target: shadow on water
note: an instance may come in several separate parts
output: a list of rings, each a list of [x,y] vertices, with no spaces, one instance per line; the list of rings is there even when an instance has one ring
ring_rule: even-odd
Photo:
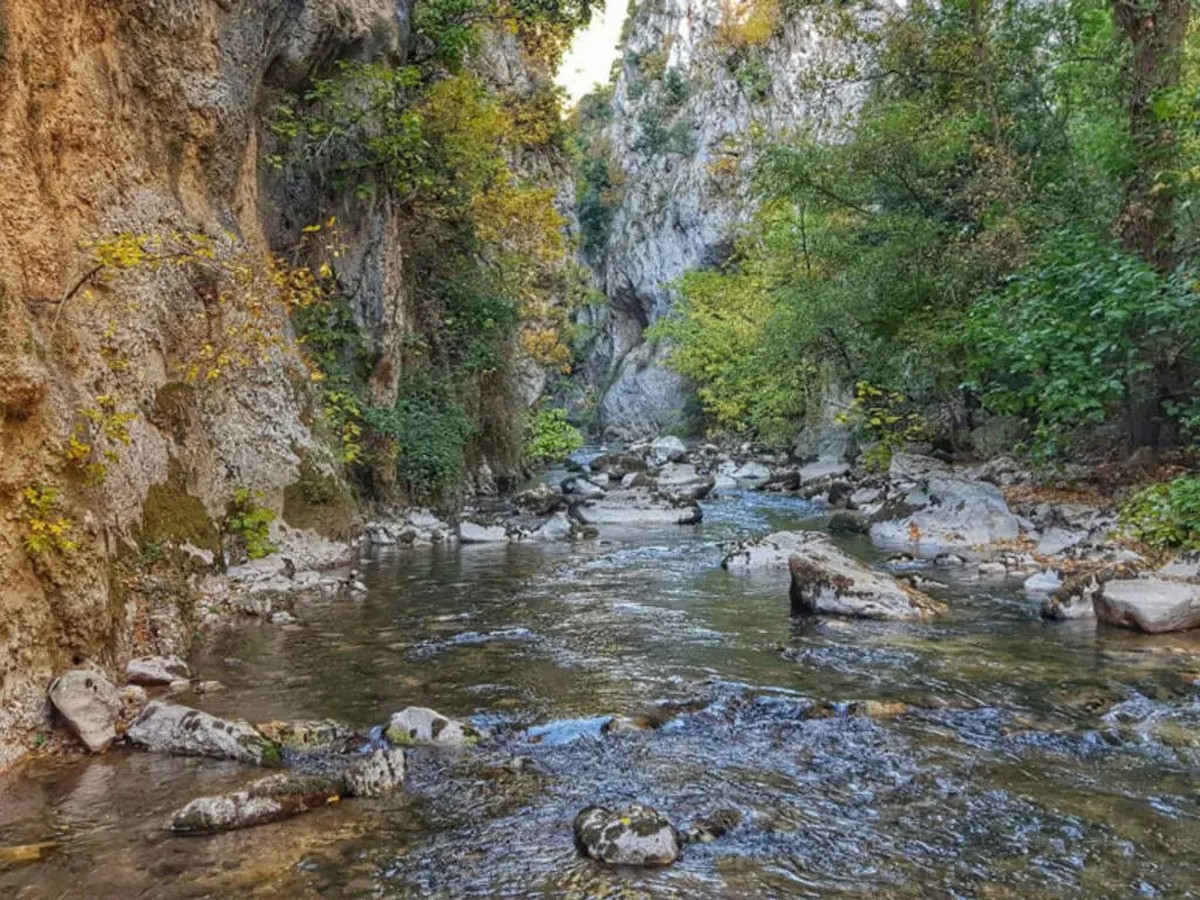
[[[786,572],[748,578],[720,570],[721,541],[782,528],[820,527],[812,507],[789,497],[739,493],[706,503],[702,527],[612,531],[577,546],[414,548],[378,553],[365,563],[366,597],[300,604],[300,628],[243,625],[216,633],[194,660],[203,677],[223,680],[229,690],[197,700],[206,710],[253,720],[337,718],[365,730],[410,703],[472,718],[492,735],[470,754],[412,751],[409,790],[385,801],[344,803],[286,823],[218,837],[176,840],[160,830],[167,813],[193,796],[239,785],[255,774],[238,765],[119,752],[100,759],[35,764],[0,783],[0,845],[57,839],[61,847],[40,863],[0,871],[0,895],[16,897],[369,896],[673,897],[872,896],[1184,895],[1194,891],[1190,862],[1199,849],[1200,706],[1190,682],[1200,645],[1191,637],[1141,638],[1082,623],[1045,627],[1013,585],[958,576],[941,593],[951,611],[937,622],[918,625],[788,619]],[[575,856],[570,821],[584,804],[654,804],[680,825],[722,806],[740,810],[743,823],[716,844],[688,846],[683,862],[663,871],[613,871]],[[679,713],[656,730],[601,734],[607,719],[668,700]],[[883,717],[856,715],[853,701],[882,701]]]

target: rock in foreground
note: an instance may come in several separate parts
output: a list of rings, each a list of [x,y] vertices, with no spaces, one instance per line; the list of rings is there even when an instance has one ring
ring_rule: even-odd
[[[791,615],[827,615],[886,620],[917,620],[931,617],[941,606],[927,596],[910,587],[904,586],[891,576],[875,571],[839,550],[825,539],[808,541],[790,561],[791,581]]]
[[[1107,581],[1092,599],[1098,621],[1111,625],[1134,629],[1149,633],[1161,633],[1186,630],[1200,627],[1200,585],[1169,581],[1158,578]]]
[[[392,792],[404,783],[406,768],[404,750],[376,750],[370,757],[353,762],[341,775],[304,775],[280,774],[257,780],[243,790],[226,794],[197,798],[175,812],[167,822],[166,829],[179,834],[210,834],[258,826],[292,817],[346,797],[380,797]]]
[[[49,691],[49,697],[55,708],[70,728],[91,752],[97,753],[105,751],[116,737],[115,727],[121,708],[121,699],[115,687],[103,676],[95,672],[86,670],[72,670],[65,673],[53,682]]]
[[[584,808],[574,819],[575,843],[581,853],[600,862],[615,865],[665,866],[675,862],[681,855],[679,834],[667,819],[655,810],[644,805],[635,805],[626,809],[615,811],[596,806]]]
[[[239,720],[224,720],[195,709],[159,700],[151,702],[128,728],[127,737],[132,743],[152,752],[236,760],[257,765],[277,764],[280,759],[280,748],[247,722]]]

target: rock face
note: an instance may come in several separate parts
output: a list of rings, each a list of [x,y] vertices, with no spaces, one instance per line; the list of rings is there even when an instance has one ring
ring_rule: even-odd
[[[1100,622],[1150,633],[1161,633],[1186,630],[1200,627],[1200,585],[1171,581],[1159,578],[1108,580],[1093,597],[1095,613]]]
[[[43,485],[56,491],[58,516],[70,525],[71,552],[24,553],[28,524],[21,515],[0,516],[0,547],[6,548],[0,612],[8,628],[0,628],[0,768],[22,751],[26,731],[38,724],[49,678],[82,657],[108,667],[134,654],[180,652],[187,644],[193,598],[184,591],[156,591],[152,647],[138,646],[132,592],[109,587],[134,580],[105,578],[111,553],[134,542],[190,549],[211,565],[222,541],[215,524],[238,487],[261,493],[279,528],[317,529],[344,543],[357,528],[355,500],[337,473],[336,450],[310,414],[320,406],[280,303],[214,304],[234,275],[173,266],[135,267],[99,284],[79,282],[96,264],[88,242],[123,241],[127,250],[140,236],[209,235],[233,272],[246,258],[266,266],[267,253],[317,269],[324,254],[304,228],[335,218],[340,251],[334,276],[374,367],[369,382],[371,404],[389,406],[405,373],[402,357],[422,326],[412,312],[414,229],[409,205],[362,200],[300,164],[274,167],[267,157],[283,152],[272,124],[278,105],[346,62],[406,64],[413,0],[105,0],[3,0],[0,11],[0,310],[0,507],[16,513],[22,487]],[[83,490],[85,460],[64,472],[63,444],[102,398],[129,433],[110,448],[97,441],[92,455],[110,469],[103,485]],[[524,100],[546,85],[523,63],[513,35],[493,34],[469,65],[497,90]],[[512,165],[531,185],[570,195],[568,160],[562,150],[543,142],[529,146]],[[215,337],[248,333],[260,349],[216,347],[215,356],[236,360],[196,378],[186,375]],[[516,396],[525,379],[509,367],[493,381],[497,396]],[[498,483],[514,475],[515,459],[490,459],[487,466]],[[422,534],[378,529],[384,542]]]
[[[280,748],[247,722],[238,720],[230,721],[221,719],[196,709],[157,700],[150,703],[130,726],[126,734],[130,742],[152,752],[236,760],[257,765],[270,765],[280,762]]]
[[[584,855],[601,862],[614,865],[665,866],[675,862],[681,856],[681,842],[678,832],[664,816],[648,806],[636,805],[616,811],[596,806],[587,807],[577,814],[573,826],[576,846]]]
[[[115,726],[121,711],[122,701],[117,689],[103,676],[89,670],[71,670],[56,679],[49,691],[49,697],[55,708],[70,728],[91,752],[100,753],[107,749],[116,737]]]
[[[385,734],[393,743],[402,745],[415,744],[431,744],[454,747],[464,746],[478,739],[479,732],[469,723],[452,720],[431,709],[422,707],[409,707],[393,715]]]
[[[635,6],[611,102],[611,116],[597,142],[608,148],[607,163],[621,174],[621,186],[605,244],[591,261],[610,306],[593,314],[587,324],[598,331],[587,368],[592,384],[605,387],[599,410],[602,427],[619,438],[645,437],[683,423],[687,384],[663,365],[668,347],[642,338],[646,328],[672,308],[672,285],[687,269],[722,263],[731,253],[733,237],[754,208],[749,184],[756,143],[746,136],[758,130],[769,134],[805,126],[820,134],[833,134],[859,104],[863,87],[849,80],[815,91],[805,78],[847,51],[829,36],[845,32],[815,4],[779,13],[772,35],[742,58],[720,36],[723,28],[736,27],[755,5],[714,0],[667,0]],[[874,9],[891,8],[887,1]]]
[[[886,620],[918,620],[928,618],[938,611],[939,605],[926,595],[902,585],[890,576],[873,570],[843,553],[824,539],[807,542],[790,560],[791,584],[790,594],[792,615],[827,615]]]

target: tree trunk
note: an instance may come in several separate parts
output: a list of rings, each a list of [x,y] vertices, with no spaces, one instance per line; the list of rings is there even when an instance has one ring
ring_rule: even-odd
[[[1178,85],[1181,73],[1181,54],[1188,30],[1191,0],[1112,0],[1114,20],[1118,28],[1130,42],[1128,117],[1134,156],[1132,170],[1125,183],[1123,204],[1113,229],[1124,246],[1161,271],[1167,271],[1174,266],[1173,237],[1174,189],[1159,179],[1162,170],[1168,167],[1176,149],[1175,135],[1170,122],[1157,119],[1154,109],[1155,98],[1163,91]]]

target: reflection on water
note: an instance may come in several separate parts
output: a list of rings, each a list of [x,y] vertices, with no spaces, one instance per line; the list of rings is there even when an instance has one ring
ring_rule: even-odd
[[[250,624],[216,634],[193,660],[204,677],[223,680],[229,690],[199,700],[209,711],[257,720],[336,717],[364,730],[413,702],[474,719],[493,734],[476,751],[461,755],[414,751],[408,791],[384,801],[347,803],[274,826],[213,838],[174,839],[160,830],[168,812],[193,796],[239,785],[256,774],[234,764],[115,752],[105,758],[34,766],[0,783],[0,845],[58,840],[61,846],[44,861],[0,872],[0,897],[365,896],[802,896],[837,892],[851,896],[1181,895],[1193,890],[1190,862],[1200,848],[1196,776],[1200,769],[1200,703],[1190,682],[1200,644],[1189,636],[1145,638],[1078,623],[1043,626],[1030,604],[996,583],[957,581],[948,592],[949,616],[930,624],[788,620],[785,573],[746,578],[719,570],[721,540],[811,522],[807,505],[781,496],[739,495],[707,504],[703,527],[615,531],[582,545],[402,549],[369,560],[366,598],[300,604],[298,630]],[[614,872],[575,857],[570,820],[583,804],[636,802],[655,804],[681,825],[721,805],[738,807],[743,825],[715,844],[689,847],[682,863],[661,872]],[[606,719],[664,700],[685,701],[682,712],[657,731],[601,735]],[[901,700],[917,709],[901,717],[812,716],[814,702],[854,700]]]

